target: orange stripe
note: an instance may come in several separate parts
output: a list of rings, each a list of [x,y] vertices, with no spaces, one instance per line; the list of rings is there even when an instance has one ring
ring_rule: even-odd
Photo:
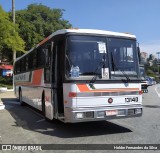
[[[27,86],[34,85],[32,86],[37,85],[35,86],[39,85],[37,86],[41,85],[41,82],[43,73],[43,69],[38,69],[40,70],[35,70],[31,73],[32,75],[32,80],[28,79],[30,80],[24,81],[17,81],[16,80],[15,85],[29,85]]]
[[[103,89],[98,90],[98,89],[92,91],[99,91],[103,92],[107,91],[111,92],[109,91],[114,92],[116,91],[117,92],[130,91],[139,91],[139,88],[112,88],[114,89],[110,89],[102,90]]]
[[[38,69],[40,70],[35,70],[33,73],[33,77],[32,84],[35,85],[41,85],[41,81],[43,69]]]
[[[77,84],[78,88],[79,88],[80,92],[120,92],[135,91],[139,91],[139,88],[119,88],[105,89],[107,90],[103,89],[105,90],[101,89],[97,89],[93,90],[95,89],[91,90],[89,89],[86,84]]]
[[[86,84],[77,84],[78,88],[79,88],[80,92],[89,92],[90,91]]]
[[[37,47],[41,45],[47,41],[49,40],[49,35],[48,37],[41,41],[37,46]]]
[[[98,92],[96,93],[101,92],[123,92],[136,91],[140,91],[138,90],[92,90],[88,91],[82,91],[85,92],[96,92],[94,93]]]

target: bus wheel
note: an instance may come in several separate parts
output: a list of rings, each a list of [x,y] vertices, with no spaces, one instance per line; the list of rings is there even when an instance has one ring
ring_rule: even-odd
[[[45,110],[45,100],[43,95],[42,97],[42,114],[46,119],[45,115],[46,117],[45,113],[46,115]]]
[[[24,102],[22,100],[22,91],[20,89],[19,94],[19,101],[21,106],[25,105],[24,104]]]

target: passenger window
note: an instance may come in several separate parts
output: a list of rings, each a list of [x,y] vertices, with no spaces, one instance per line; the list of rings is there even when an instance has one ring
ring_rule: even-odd
[[[45,62],[44,77],[44,82],[46,83],[50,83],[51,79],[50,80],[51,75],[50,77],[51,67],[51,45],[49,44],[48,43],[44,49],[45,55]]]

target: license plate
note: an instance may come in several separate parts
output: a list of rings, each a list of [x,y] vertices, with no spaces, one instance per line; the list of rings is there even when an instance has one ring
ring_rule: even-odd
[[[131,102],[138,102],[138,97],[128,97],[130,98],[125,98],[125,102],[128,102],[126,103]]]
[[[113,116],[118,114],[118,111],[116,110],[107,110],[106,112],[106,116]]]

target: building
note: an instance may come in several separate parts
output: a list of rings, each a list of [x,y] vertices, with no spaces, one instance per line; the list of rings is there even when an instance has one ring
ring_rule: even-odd
[[[147,62],[148,54],[145,52],[141,52],[141,64],[145,64]]]
[[[13,66],[11,65],[0,65],[0,76],[7,77],[9,77],[13,75]]]

